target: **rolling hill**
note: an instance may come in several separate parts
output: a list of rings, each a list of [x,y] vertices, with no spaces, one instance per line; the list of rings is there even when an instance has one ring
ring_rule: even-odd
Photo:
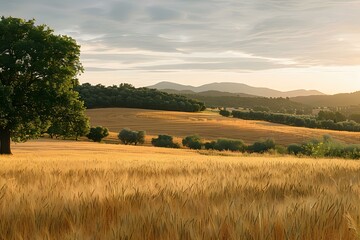
[[[195,134],[198,134],[208,140],[220,138],[226,138],[241,139],[248,143],[252,143],[262,138],[273,138],[277,143],[287,145],[293,143],[300,143],[315,138],[320,138],[324,135],[331,135],[334,139],[350,143],[360,143],[360,133],[352,132],[346,132],[318,129],[313,129],[276,124],[262,121],[245,120],[233,118],[226,118],[221,116],[217,113],[207,111],[196,113],[174,112],[138,109],[120,108],[109,108],[105,109],[89,109],[85,112],[90,118],[92,127],[100,125],[108,128],[113,133],[108,140],[115,143],[117,139],[117,133],[124,128],[129,128],[133,130],[145,130],[148,136],[151,137],[161,134],[168,134],[174,136],[180,142],[183,137]]]
[[[358,92],[348,93],[344,93],[332,95],[314,96],[302,96],[291,98],[292,101],[312,106],[317,107],[336,107],[345,106],[360,105],[360,91],[356,91]]]
[[[215,91],[233,93],[244,93],[250,95],[260,96],[265,97],[295,97],[300,96],[321,95],[325,95],[317,90],[297,90],[284,92],[268,88],[253,87],[245,84],[228,82],[214,83],[206,84],[198,87],[194,87],[189,85],[183,85],[175,83],[167,82],[161,82],[154,85],[147,87],[159,90],[170,89],[181,91],[206,92],[204,91]]]

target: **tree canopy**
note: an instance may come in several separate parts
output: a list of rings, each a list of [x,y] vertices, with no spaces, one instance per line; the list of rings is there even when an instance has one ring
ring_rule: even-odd
[[[83,104],[79,99],[78,93],[72,89],[78,84],[77,75],[83,71],[79,58],[80,54],[80,47],[75,40],[67,36],[54,34],[53,30],[45,25],[36,25],[34,20],[26,20],[10,17],[1,17],[0,22],[0,141],[0,154],[11,154],[10,143],[10,138],[16,142],[24,141],[38,137],[48,129],[58,116],[70,116],[68,106],[74,106],[72,115],[83,119],[79,122],[87,122],[86,116],[82,114],[84,108]]]
[[[184,96],[162,92],[154,89],[142,88],[136,88],[129,84],[121,84],[118,86],[109,86],[107,87],[100,84],[94,86],[88,83],[86,83],[76,87],[76,90],[80,93],[81,99],[83,99],[87,108],[121,107],[134,108],[138,108],[160,110],[195,112],[205,110],[205,106],[203,102],[191,99]]]

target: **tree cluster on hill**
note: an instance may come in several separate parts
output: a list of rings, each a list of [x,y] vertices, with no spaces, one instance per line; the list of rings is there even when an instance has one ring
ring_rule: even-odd
[[[320,111],[317,116],[317,119],[320,120],[331,120],[335,122],[335,123],[340,122],[346,121],[347,119],[347,117],[339,112],[325,111]]]
[[[81,99],[84,100],[86,108],[104,108],[115,107],[138,108],[160,110],[195,112],[202,111],[206,108],[203,102],[187,98],[187,97],[178,95],[165,93],[154,89],[142,88],[136,88],[129,84],[121,84],[118,86],[109,86],[107,87],[100,84],[94,86],[88,83],[86,83],[76,87],[76,89],[80,94]]]
[[[347,119],[352,120],[358,123],[360,123],[360,105],[352,105],[350,106],[332,107],[328,108],[333,112],[338,112],[347,117]]]
[[[312,128],[327,129],[332,130],[345,131],[360,132],[360,124],[353,121],[345,121],[337,122],[331,119],[324,120],[315,118],[312,116],[300,116],[287,114],[275,113],[262,112],[248,111],[232,111],[232,117],[248,120],[261,120],[276,123],[293,126]]]
[[[214,96],[194,95],[184,94],[184,96],[204,102],[207,107],[224,108],[240,108],[257,110],[262,111],[267,111],[283,113],[296,114],[300,113],[303,114],[311,114],[312,110],[312,107],[305,105],[301,103],[294,102],[286,98],[276,98],[254,97],[248,97],[226,96]]]

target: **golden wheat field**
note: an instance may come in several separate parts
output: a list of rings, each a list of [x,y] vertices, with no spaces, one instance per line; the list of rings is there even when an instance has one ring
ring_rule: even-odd
[[[117,142],[117,133],[123,128],[127,127],[136,130],[145,130],[149,136],[154,136],[160,134],[168,134],[180,138],[190,135],[198,134],[206,139],[211,140],[218,138],[229,138],[240,139],[249,144],[259,140],[261,138],[273,138],[277,143],[285,145],[302,142],[314,138],[321,138],[324,134],[329,134],[335,139],[349,143],[360,143],[360,133],[350,132],[345,132],[326,130],[305,128],[288,126],[260,121],[243,120],[234,118],[226,118],[212,112],[190,113],[138,109],[116,108],[111,108],[107,109],[91,109],[86,111],[89,117],[92,125],[101,125],[108,128],[114,133],[109,137],[108,141]]]
[[[360,239],[360,162],[356,161],[331,159],[304,159],[276,156],[258,156],[200,151],[200,152],[182,149],[167,149],[139,146],[131,146],[64,141],[41,140],[37,141],[14,145],[13,156],[1,157],[0,180],[0,239],[279,239]]]

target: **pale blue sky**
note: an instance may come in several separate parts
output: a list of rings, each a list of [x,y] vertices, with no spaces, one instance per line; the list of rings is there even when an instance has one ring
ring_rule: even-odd
[[[59,33],[70,35],[82,45],[82,61],[86,71],[80,78],[82,82],[101,83],[109,85],[127,82],[139,86],[148,86],[160,81],[169,81],[197,86],[205,83],[227,81],[244,83],[255,86],[269,87],[280,90],[307,89],[316,89],[326,93],[349,92],[360,90],[360,0],[244,0],[240,1],[230,0],[131,0],[99,0],[60,1],[38,0],[29,1],[23,0],[0,0],[0,15],[24,18],[35,18],[39,24],[44,22]]]

